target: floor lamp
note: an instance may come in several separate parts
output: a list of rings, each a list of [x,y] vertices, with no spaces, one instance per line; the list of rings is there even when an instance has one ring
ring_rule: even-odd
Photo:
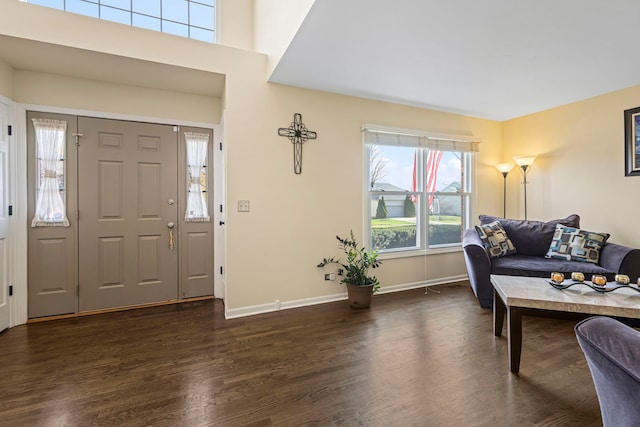
[[[524,177],[523,186],[524,184],[524,219],[527,220],[527,172],[528,168],[532,165],[536,157],[537,156],[516,156],[512,158],[521,169],[523,173]]]
[[[513,164],[509,163],[502,163],[497,165],[496,166],[496,167],[501,173],[503,177],[503,218],[506,218],[506,180],[507,176],[512,169],[513,168]]]

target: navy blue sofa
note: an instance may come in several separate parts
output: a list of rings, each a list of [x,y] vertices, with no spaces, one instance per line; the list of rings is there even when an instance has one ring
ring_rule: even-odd
[[[580,217],[574,214],[565,218],[544,222],[540,221],[507,219],[484,215],[479,216],[481,224],[488,224],[498,220],[517,250],[516,254],[493,258],[489,256],[475,228],[465,230],[462,244],[469,280],[481,307],[493,308],[493,290],[490,280],[490,274],[497,274],[548,278],[552,272],[562,272],[569,278],[572,272],[583,272],[588,281],[592,274],[601,274],[606,276],[609,281],[613,281],[615,274],[627,274],[634,283],[640,275],[640,250],[608,242],[602,247],[598,264],[545,258],[553,237],[557,223],[580,229]]]

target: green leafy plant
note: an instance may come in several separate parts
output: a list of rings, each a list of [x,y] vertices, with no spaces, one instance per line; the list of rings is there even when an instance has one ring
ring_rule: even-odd
[[[363,247],[359,247],[352,230],[349,238],[343,238],[336,236],[340,249],[344,252],[346,259],[344,262],[335,257],[325,258],[316,266],[321,268],[329,264],[336,264],[340,266],[337,273],[342,278],[340,283],[350,284],[360,286],[367,286],[372,285],[374,293],[379,289],[379,282],[377,278],[368,274],[370,269],[378,268],[383,262],[377,259],[379,253],[375,250],[368,251]]]

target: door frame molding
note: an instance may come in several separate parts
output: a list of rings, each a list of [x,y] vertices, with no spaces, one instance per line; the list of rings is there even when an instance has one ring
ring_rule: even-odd
[[[10,198],[13,202],[14,210],[14,223],[23,225],[12,227],[11,236],[14,252],[10,263],[13,267],[10,277],[11,283],[14,287],[14,295],[10,301],[11,317],[10,327],[25,324],[28,318],[27,246],[28,238],[27,197],[27,111],[35,111],[129,121],[145,122],[169,125],[198,127],[212,129],[214,133],[214,144],[223,143],[224,133],[222,124],[205,123],[146,116],[104,112],[89,110],[33,104],[16,103],[0,95],[0,99],[5,99],[13,105],[14,116],[10,118],[14,124],[13,137],[10,141],[10,148],[15,155],[9,160],[12,167],[10,174]],[[225,182],[225,171],[218,168],[214,168],[214,206],[222,205],[226,209],[226,191],[224,186],[217,187],[215,182]],[[221,266],[226,271],[224,249],[219,251],[219,245],[215,243],[217,234],[215,225],[224,219],[218,209],[214,209],[214,263],[217,272]],[[214,297],[225,299],[226,291],[221,275],[216,273],[214,277]],[[223,164],[221,157],[225,153],[214,149],[214,162],[216,166]],[[223,249],[227,242],[221,242]]]
[[[16,185],[19,168],[17,160],[18,155],[18,151],[26,148],[17,143],[19,134],[17,125],[16,102],[0,93],[0,102],[4,104],[8,107],[8,121],[12,128],[12,134],[8,139],[8,172],[7,177],[9,182],[7,187],[9,204],[13,206],[13,217],[9,219],[10,223],[7,241],[8,255],[8,270],[7,275],[8,285],[14,285],[14,295],[8,298],[9,320],[9,327],[17,326],[17,304],[16,283],[19,279],[17,272],[17,265],[24,260],[26,253],[20,254],[18,244],[20,238],[19,227],[16,226],[17,222],[17,205],[16,201],[21,195]]]

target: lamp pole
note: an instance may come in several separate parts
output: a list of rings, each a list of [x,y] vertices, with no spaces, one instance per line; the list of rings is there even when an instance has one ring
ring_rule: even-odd
[[[508,173],[509,172],[502,172],[503,178],[503,218],[506,218],[506,180]]]
[[[522,170],[524,177],[523,186],[524,184],[524,219],[527,220],[527,172],[530,165],[532,165],[536,157],[537,156],[515,156],[513,158]]]
[[[523,171],[524,179],[523,186],[524,184],[524,219],[527,220],[527,173],[528,165],[522,165],[521,167]]]
[[[507,163],[503,163],[496,165],[496,167],[501,173],[503,177],[503,217],[506,218],[506,180],[507,176],[513,167],[513,164]]]

